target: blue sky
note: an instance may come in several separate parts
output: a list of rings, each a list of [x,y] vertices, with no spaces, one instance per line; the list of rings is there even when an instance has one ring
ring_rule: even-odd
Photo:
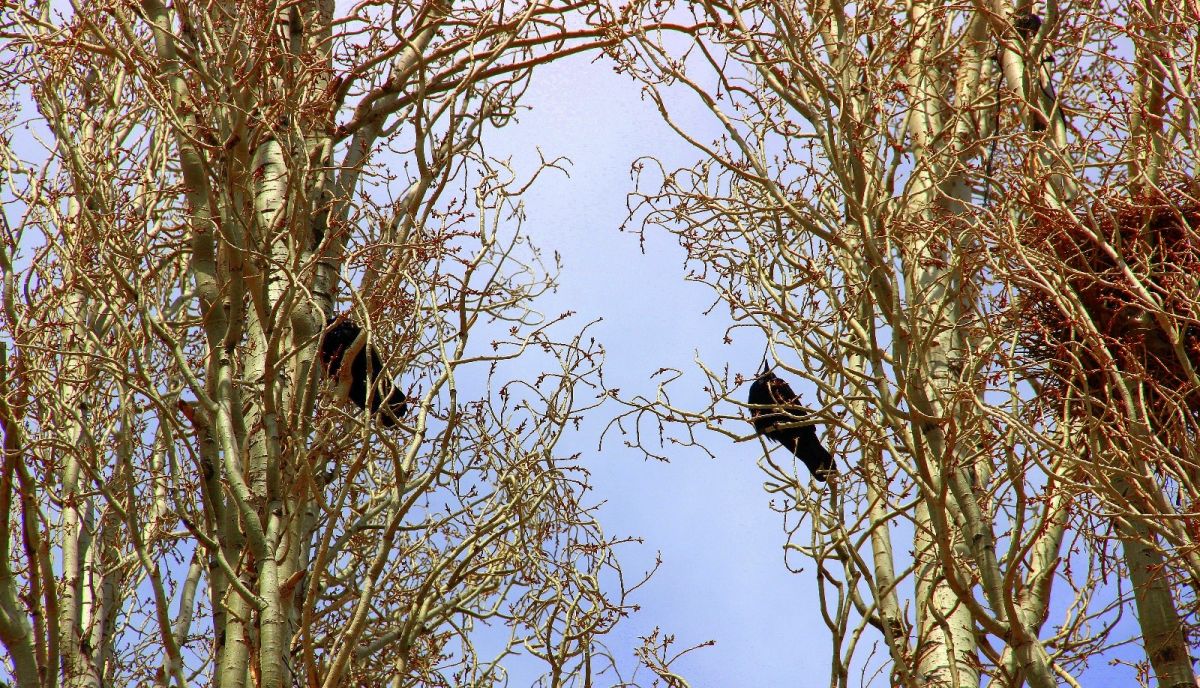
[[[761,360],[763,341],[742,330],[729,346],[722,343],[729,322],[726,307],[705,315],[714,298],[706,286],[684,282],[683,250],[665,233],[648,233],[643,255],[637,235],[617,231],[626,216],[626,195],[632,188],[630,165],[640,155],[656,155],[668,169],[693,162],[697,154],[666,127],[650,102],[641,100],[636,84],[601,62],[574,59],[547,65],[536,72],[519,123],[487,134],[484,145],[494,157],[512,156],[516,166],[532,170],[538,146],[548,158],[561,155],[571,158],[570,179],[559,173],[542,177],[526,199],[525,233],[544,249],[560,251],[564,262],[558,293],[541,305],[546,313],[575,309],[581,321],[604,317],[593,331],[606,347],[606,381],[627,395],[654,392],[653,371],[667,365],[686,371],[673,398],[683,407],[702,408],[706,402],[694,358],[752,375]],[[830,644],[819,615],[814,581],[810,573],[790,574],[784,566],[782,522],[762,488],[763,475],[755,465],[761,454],[759,442],[736,443],[715,435],[705,436],[715,460],[696,449],[667,448],[671,462],[646,461],[611,432],[600,451],[596,441],[606,418],[619,410],[610,404],[598,410],[562,453],[584,451],[583,464],[593,471],[594,499],[606,502],[600,518],[609,535],[636,535],[646,538],[641,548],[626,548],[622,558],[628,576],[652,566],[656,552],[662,552],[663,566],[636,598],[643,610],[622,624],[610,645],[627,661],[637,640],[658,625],[677,636],[677,649],[713,639],[717,645],[691,654],[679,667],[694,686],[827,686]],[[706,128],[709,120],[697,115],[689,124]]]

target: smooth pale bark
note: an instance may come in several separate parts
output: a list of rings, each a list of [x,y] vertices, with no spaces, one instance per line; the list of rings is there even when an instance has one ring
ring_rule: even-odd
[[[11,551],[12,538],[0,536],[0,640],[8,652],[14,669],[14,678],[17,688],[40,688],[43,673],[48,674],[47,680],[54,680],[55,674],[51,666],[47,666],[44,647],[36,647],[34,631],[18,596],[18,583],[11,567],[16,558],[15,553]],[[3,432],[3,459],[0,465],[0,533],[12,533],[11,515],[17,512],[12,498],[16,493],[24,521],[21,528],[26,535],[26,544],[37,544],[36,540],[30,543],[29,534],[36,535],[39,525],[31,522],[37,512],[27,507],[31,496],[26,490],[19,476],[19,463],[25,450],[21,425],[15,421],[16,414],[8,401],[19,399],[16,387],[20,380],[8,377],[9,363],[7,342],[0,342],[0,428]],[[11,270],[6,248],[0,245],[0,267]],[[5,289],[6,298],[10,293],[7,271]],[[36,567],[31,573],[31,580],[38,581]],[[43,638],[39,622],[37,639]],[[37,586],[32,585],[33,593],[39,592]],[[36,616],[33,622],[38,623],[40,619]]]
[[[924,498],[917,506],[915,528],[917,634],[917,676],[929,685],[959,688],[980,686],[976,642],[977,625],[969,609],[945,578],[951,573],[942,570],[945,555],[963,535],[936,524],[931,509],[947,509],[944,519],[948,525],[962,522],[960,505],[946,494],[946,481],[954,479],[943,472],[954,457],[947,449],[942,424],[966,421],[945,417],[953,408],[942,401],[958,374],[950,357],[962,355],[955,333],[958,312],[951,274],[945,266],[954,265],[954,257],[948,254],[958,238],[943,234],[941,241],[926,241],[906,247],[905,254],[913,258],[903,267],[910,310],[896,337],[898,358],[905,363],[905,378],[898,380],[915,407],[927,419],[912,429]],[[911,2],[909,20],[913,34],[906,75],[911,99],[908,126],[917,165],[906,194],[909,200],[908,216],[915,221],[935,224],[941,220],[935,211],[942,206],[940,188],[958,175],[935,140],[947,128],[942,116],[939,70],[929,58],[941,48],[929,2]]]
[[[96,455],[83,426],[88,414],[88,401],[79,385],[68,382],[63,389],[64,397],[79,410],[66,421],[66,448],[61,451],[63,508],[59,517],[58,530],[63,534],[61,571],[62,589],[59,605],[59,643],[64,659],[62,677],[65,686],[72,688],[99,688],[102,680],[94,656],[104,648],[91,646],[94,626],[103,622],[91,594],[97,584],[95,567],[89,565],[96,555],[97,515],[93,497],[79,494],[87,490],[89,481],[82,462]],[[87,324],[92,319],[88,296],[77,289],[69,296],[66,317],[71,324],[71,350],[64,365],[64,379],[69,380],[87,380],[86,357],[88,350]],[[68,216],[82,224],[80,204],[72,200]],[[87,236],[86,229],[81,226],[81,238]]]
[[[1156,546],[1158,539],[1150,529],[1141,514],[1117,518],[1116,522],[1130,583],[1133,590],[1138,622],[1142,630],[1142,643],[1160,688],[1195,688],[1196,682],[1187,632],[1183,625],[1183,619],[1175,603],[1171,582],[1167,578],[1167,571],[1161,549]],[[1117,490],[1134,504],[1138,501],[1133,489],[1123,477],[1118,475],[1115,482]]]

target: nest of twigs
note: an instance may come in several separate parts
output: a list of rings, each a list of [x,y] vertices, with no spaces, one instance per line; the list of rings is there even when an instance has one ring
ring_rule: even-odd
[[[1200,239],[1200,185],[1193,180],[1164,190],[1123,197],[1115,195],[1069,210],[1038,207],[1018,238],[1032,260],[1018,271],[1024,285],[1017,311],[1024,352],[1040,363],[1045,394],[1095,401],[1120,409],[1122,404],[1113,382],[1133,383],[1145,402],[1169,402],[1173,409],[1182,405],[1193,418],[1200,416]]]

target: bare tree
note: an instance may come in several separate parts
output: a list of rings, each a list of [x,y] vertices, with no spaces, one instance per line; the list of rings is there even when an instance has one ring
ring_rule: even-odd
[[[1197,600],[1198,455],[1200,328],[1196,266],[1200,259],[1195,8],[1187,3],[1048,5],[1039,17],[1029,4],[767,2],[703,2],[687,6],[699,28],[686,40],[648,27],[620,53],[621,67],[643,83],[666,120],[703,155],[692,168],[666,169],[650,158],[639,162],[640,192],[632,197],[632,221],[673,232],[690,255],[690,278],[710,285],[731,310],[734,326],[763,334],[783,377],[805,378],[813,417],[838,456],[842,474],[826,491],[807,483],[808,470],[766,455],[767,489],[781,497],[790,551],[816,563],[822,611],[834,643],[830,685],[883,682],[906,686],[1073,686],[1086,666],[1115,658],[1110,650],[1135,639],[1147,652],[1135,675],[1144,685],[1192,686]],[[657,399],[634,398],[629,422],[666,421],[685,432],[672,441],[703,444],[700,427],[747,440],[744,376],[705,365],[713,402],[705,409],[678,408],[664,383]],[[710,111],[721,134],[710,142],[685,129],[673,115],[685,106]],[[1135,610],[1141,637],[1130,638],[1120,618]],[[886,662],[871,660],[876,642],[886,647]]]
[[[611,46],[621,35],[613,13],[594,3],[173,3],[76,2],[65,16],[40,1],[4,9],[5,148],[0,408],[5,456],[0,481],[0,637],[6,649],[3,667],[20,686],[176,685],[185,686],[505,685],[516,653],[536,658],[546,685],[595,685],[612,666],[600,639],[628,608],[613,546],[582,499],[589,478],[578,461],[555,452],[558,440],[599,398],[600,349],[581,328],[537,312],[537,296],[553,286],[555,270],[520,233],[521,195],[531,181],[486,156],[481,136],[511,119],[535,66],[568,54]],[[408,415],[395,424],[345,401],[349,364],[333,376],[317,354],[329,317],[356,322],[363,333],[342,352],[346,361],[359,354],[407,395]]]

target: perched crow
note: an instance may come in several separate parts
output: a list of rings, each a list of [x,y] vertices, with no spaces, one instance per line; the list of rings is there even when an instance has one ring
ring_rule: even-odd
[[[750,388],[748,403],[757,407],[751,409],[751,416],[756,432],[784,445],[809,468],[816,480],[824,482],[829,474],[836,472],[832,455],[821,445],[813,425],[778,429],[777,426],[798,423],[812,413],[796,403],[798,397],[786,382],[770,372],[765,372],[756,379]]]
[[[1038,15],[1031,13],[1016,14],[1012,19],[1012,24],[1017,33],[1021,36],[1024,41],[1028,42],[1037,34],[1042,25],[1042,20]]]
[[[406,414],[407,408],[405,395],[395,387],[389,377],[380,375],[383,369],[381,359],[375,347],[364,343],[351,362],[348,398],[361,409],[367,406],[369,390],[371,413],[377,415],[381,426],[390,427]],[[351,348],[361,333],[361,328],[352,321],[335,317],[327,320],[327,328],[322,338],[319,355],[326,373],[331,378],[336,377],[340,371],[344,353]],[[368,351],[370,358],[370,370],[368,371]],[[381,406],[386,408],[380,413]]]

